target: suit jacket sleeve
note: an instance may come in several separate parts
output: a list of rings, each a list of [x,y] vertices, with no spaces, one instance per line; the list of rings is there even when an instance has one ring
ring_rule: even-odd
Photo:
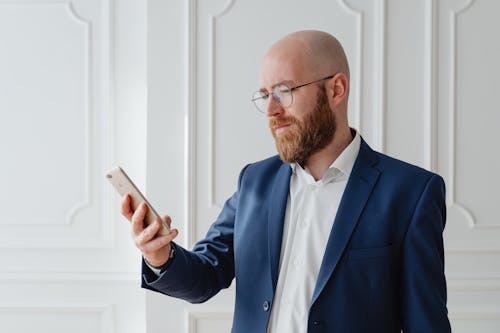
[[[435,333],[451,332],[450,326],[447,315],[446,300],[446,284],[444,272],[444,254],[442,233],[444,229],[446,217],[445,194],[445,185],[441,177],[433,175],[427,183],[415,208],[403,245],[403,277],[402,281],[403,295],[403,325],[405,333],[422,332]]]
[[[238,202],[239,190],[227,200],[218,218],[210,228],[205,238],[195,244],[191,252],[176,244],[176,253],[175,257],[167,269],[158,278],[143,261],[142,269],[143,273],[142,287],[148,289],[160,292],[167,295],[183,299],[193,303],[198,303],[206,301],[224,288],[229,287],[234,277],[234,258],[233,239],[235,218]],[[240,184],[245,170],[244,168],[240,175],[238,184]]]

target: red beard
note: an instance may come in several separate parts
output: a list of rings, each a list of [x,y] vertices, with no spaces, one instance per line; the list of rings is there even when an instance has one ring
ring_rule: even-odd
[[[271,119],[269,125],[277,147],[280,157],[283,162],[304,164],[311,155],[327,146],[332,141],[335,131],[336,125],[333,113],[329,106],[325,90],[322,88],[318,93],[316,105],[313,110],[304,116],[303,121],[291,116],[285,116]],[[276,128],[283,125],[290,125],[285,129],[284,133],[276,134]]]

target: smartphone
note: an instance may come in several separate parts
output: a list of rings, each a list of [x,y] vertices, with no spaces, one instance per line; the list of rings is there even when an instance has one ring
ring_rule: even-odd
[[[139,205],[144,201],[148,207],[147,213],[145,217],[145,226],[149,225],[159,218],[161,220],[163,227],[158,231],[158,235],[164,236],[170,234],[170,229],[166,222],[161,217],[144,196],[130,178],[121,167],[118,166],[113,169],[107,173],[106,177],[109,181],[115,188],[122,197],[128,193],[131,195],[131,206],[134,211],[138,209]]]

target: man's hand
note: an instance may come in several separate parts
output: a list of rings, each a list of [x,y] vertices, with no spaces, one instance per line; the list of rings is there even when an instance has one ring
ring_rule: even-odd
[[[143,256],[150,265],[157,267],[161,266],[167,262],[169,258],[171,250],[170,242],[178,235],[178,229],[171,229],[170,235],[155,237],[157,233],[162,227],[161,221],[159,219],[145,228],[144,221],[148,208],[146,204],[142,203],[136,211],[133,211],[131,205],[131,196],[128,194],[124,196],[122,201],[121,212],[124,217],[131,222],[132,231],[131,232],[132,238],[137,248],[141,251]],[[170,216],[166,215],[163,218],[170,228],[171,221]]]

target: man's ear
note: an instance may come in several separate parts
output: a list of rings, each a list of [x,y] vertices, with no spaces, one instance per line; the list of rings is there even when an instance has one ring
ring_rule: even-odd
[[[332,79],[328,81],[327,86],[327,92],[329,99],[331,109],[335,109],[343,100],[347,99],[348,87],[348,80],[345,74],[341,73],[337,73]]]

